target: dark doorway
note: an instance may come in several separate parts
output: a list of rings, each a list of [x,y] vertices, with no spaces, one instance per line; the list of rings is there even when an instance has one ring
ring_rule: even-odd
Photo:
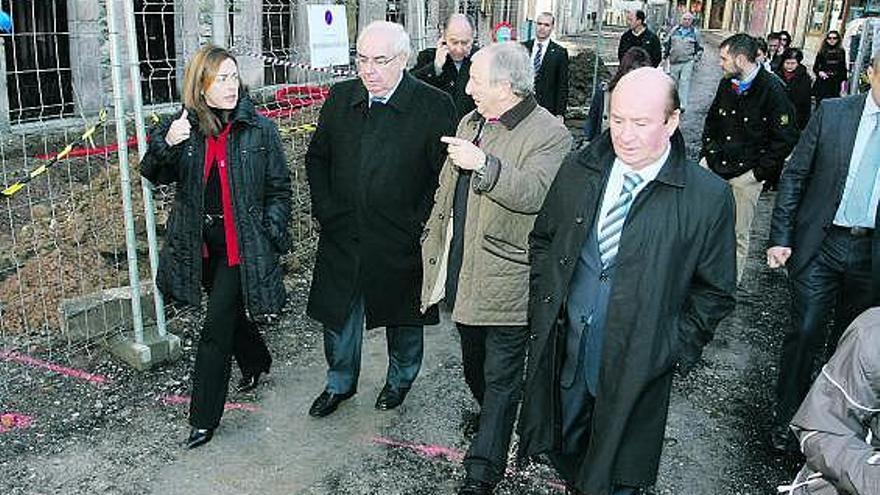
[[[13,34],[4,33],[7,87],[10,113],[9,118],[12,123],[50,119],[73,114],[74,104],[70,63],[67,0],[1,0],[0,6],[13,20]]]
[[[134,0],[135,23],[137,34],[138,55],[140,63],[141,86],[143,102],[147,104],[166,103],[179,100],[179,94],[176,77],[176,61],[174,19],[174,3],[161,0]]]
[[[726,0],[718,0],[712,2],[709,20],[709,29],[722,29],[725,6]]]

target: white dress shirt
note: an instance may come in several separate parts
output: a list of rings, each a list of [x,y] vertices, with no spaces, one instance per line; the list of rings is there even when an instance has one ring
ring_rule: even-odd
[[[401,82],[403,77],[403,72],[401,75],[392,89],[385,95],[380,97],[372,94],[368,92],[368,106],[371,106],[373,98],[382,98],[386,104],[388,103]]]
[[[605,190],[599,216],[596,223],[597,234],[609,211],[617,202],[622,190],[624,182],[624,174],[634,172],[638,174],[643,180],[633,191],[633,203],[637,196],[649,183],[655,179],[662,167],[666,162],[669,156],[671,147],[668,144],[666,150],[658,160],[647,166],[637,171],[625,163],[619,158],[615,159]]]
[[[880,174],[878,174],[873,187],[873,193],[871,199],[869,215],[862,219],[846,219],[843,211],[846,204],[845,199],[852,190],[855,177],[865,151],[869,137],[876,124],[880,108],[869,91],[861,116],[853,148],[846,179],[845,188],[841,197],[842,199],[833,221],[835,225],[847,227],[859,226],[873,228],[880,194]],[[880,161],[880,157],[876,158]]]

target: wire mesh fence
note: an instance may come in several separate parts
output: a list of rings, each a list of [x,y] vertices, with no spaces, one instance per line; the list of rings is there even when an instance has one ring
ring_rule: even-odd
[[[445,18],[454,11],[471,14],[477,22],[478,37],[485,45],[495,24],[506,21],[515,27],[524,21],[522,2],[511,0],[437,2],[424,0],[377,1],[340,0],[345,7],[350,49],[347,63],[322,69],[309,66],[307,0],[222,0],[191,2],[176,0],[134,0],[126,9],[116,8],[114,16],[133,15],[133,23],[108,22],[108,6],[121,4],[121,0],[0,0],[0,10],[9,14],[13,25],[0,35],[0,127],[4,129],[0,143],[0,353],[12,350],[46,351],[62,360],[95,342],[128,335],[132,325],[126,297],[108,305],[105,301],[127,291],[135,265],[139,279],[149,286],[151,266],[143,201],[155,201],[156,229],[160,242],[174,195],[173,187],[156,188],[149,199],[142,194],[137,168],[135,105],[144,104],[147,127],[179,109],[185,61],[201,45],[209,41],[227,46],[238,60],[239,70],[260,113],[272,119],[280,130],[293,180],[294,213],[290,226],[295,248],[283,260],[291,272],[308,267],[317,241],[304,169],[304,156],[322,104],[334,82],[355,76],[353,61],[356,33],[372,18],[401,22],[409,32],[415,52],[435,44]],[[111,71],[114,53],[109,42],[116,24],[123,39],[135,39],[137,80],[124,77],[120,87],[114,87]],[[132,204],[135,246],[127,245],[119,148],[130,149]],[[116,103],[127,106],[122,135],[112,132]],[[135,102],[134,85],[140,88],[140,101]],[[71,324],[73,313],[86,320]],[[122,43],[122,58],[128,58],[126,43]],[[81,311],[85,307],[98,307],[97,311]]]

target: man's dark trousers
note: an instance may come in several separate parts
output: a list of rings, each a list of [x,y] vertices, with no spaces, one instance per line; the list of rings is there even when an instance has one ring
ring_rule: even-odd
[[[849,228],[830,226],[818,254],[798,273],[792,277],[793,307],[793,324],[784,337],[780,373],[776,391],[778,401],[777,420],[780,424],[788,422],[794,414],[811,386],[815,360],[819,357],[826,340],[826,328],[829,314],[834,310],[834,323],[830,338],[829,356],[833,352],[843,331],[856,317],[873,304],[873,284],[871,270],[872,238],[870,234],[857,236],[852,235]]]
[[[324,345],[325,355],[328,365],[326,391],[336,394],[343,394],[356,391],[360,373],[363,333],[365,321],[364,297],[356,297],[346,322],[341,328],[324,327]],[[386,334],[389,362],[386,379],[386,383],[396,390],[409,389],[419,372],[423,356],[423,326],[387,326]]]
[[[481,405],[479,429],[469,448],[464,460],[464,464],[469,478],[493,484],[498,483],[505,473],[511,437],[521,397],[528,328],[524,326],[475,326],[456,324],[460,335],[465,378],[472,392]]]

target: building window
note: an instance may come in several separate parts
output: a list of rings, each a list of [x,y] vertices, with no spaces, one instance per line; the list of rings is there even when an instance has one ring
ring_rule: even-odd
[[[388,0],[386,6],[386,21],[397,23],[405,25],[405,2],[401,0]]]
[[[174,0],[134,0],[135,27],[137,34],[138,58],[140,63],[141,86],[143,102],[147,104],[165,103],[179,100],[179,94],[176,75],[176,58],[174,20]]]
[[[13,32],[2,34],[5,45],[6,79],[10,114],[8,119],[13,123],[51,119],[73,114],[74,103],[70,62],[67,0],[1,0],[0,6],[13,20]]]
[[[292,54],[292,2],[285,0],[263,0],[263,10],[262,14],[263,22],[263,55],[285,61],[290,59]],[[264,85],[282,84],[288,82],[288,67],[268,62],[264,66]]]

